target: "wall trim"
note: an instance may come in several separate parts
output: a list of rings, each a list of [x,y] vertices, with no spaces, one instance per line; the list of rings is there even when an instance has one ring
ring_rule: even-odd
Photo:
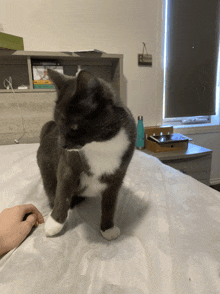
[[[215,185],[220,184],[220,178],[216,178],[214,179],[210,179],[210,185]]]
[[[191,126],[174,126],[174,131],[175,133],[179,133],[187,135],[205,134],[210,133],[220,133],[220,125],[209,125],[193,126],[189,125]]]

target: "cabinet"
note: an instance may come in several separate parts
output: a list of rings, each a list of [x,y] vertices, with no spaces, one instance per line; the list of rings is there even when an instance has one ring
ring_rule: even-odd
[[[152,155],[158,158],[162,162],[186,174],[207,185],[211,184],[210,183],[211,164],[212,156],[212,150],[190,143],[189,142],[187,150],[158,153],[154,153],[147,150],[143,150],[146,154]]]
[[[86,69],[92,72],[97,76],[103,78],[111,84],[117,94],[123,101],[123,76],[122,72],[123,56],[119,54],[95,53],[83,53],[61,52],[45,52],[23,51],[11,51],[0,50],[0,140],[0,145],[5,144],[13,144],[15,139],[21,138],[19,142],[24,143],[39,142],[39,136],[42,125],[47,121],[51,119],[53,114],[54,102],[56,98],[56,93],[54,89],[33,89],[32,63],[38,61],[55,61],[62,65],[66,75],[75,75],[79,64],[82,69]],[[11,77],[14,91],[5,89],[4,84],[4,80],[8,78]],[[29,89],[18,90],[17,87],[25,84]]]

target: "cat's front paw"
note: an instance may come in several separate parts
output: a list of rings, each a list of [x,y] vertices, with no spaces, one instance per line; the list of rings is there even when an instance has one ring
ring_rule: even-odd
[[[119,237],[120,235],[120,229],[117,227],[115,226],[105,231],[102,231],[101,229],[101,233],[104,238],[110,241],[115,239]]]
[[[62,229],[64,225],[64,224],[59,223],[56,221],[55,221],[50,215],[45,223],[45,232],[46,236],[53,236],[59,233]]]

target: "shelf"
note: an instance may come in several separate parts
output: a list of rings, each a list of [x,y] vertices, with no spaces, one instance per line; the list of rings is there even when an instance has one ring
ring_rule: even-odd
[[[21,142],[28,142],[34,138],[38,140],[43,124],[52,119],[53,115],[54,103],[56,99],[56,89],[33,89],[33,80],[32,67],[34,62],[38,63],[40,61],[44,62],[54,60],[58,62],[63,66],[65,75],[73,76],[77,71],[78,65],[91,72],[96,76],[102,78],[111,84],[117,95],[125,102],[123,95],[124,91],[122,90],[123,80],[123,74],[122,70],[123,60],[123,55],[119,54],[111,54],[103,53],[97,54],[89,53],[84,54],[68,52],[48,52],[28,51],[0,50],[0,106],[1,104],[0,144],[9,144],[13,138],[20,136],[22,131],[21,119],[23,119],[26,132]],[[11,89],[7,90],[2,83],[7,79],[12,78],[12,85],[14,88],[15,98]],[[29,89],[17,89],[21,85],[26,85]],[[17,103],[20,105],[18,110]]]
[[[64,52],[46,51],[26,51],[16,50],[18,51],[14,51],[11,55],[11,52],[8,51],[4,52],[10,55],[24,56],[31,56],[31,57],[36,56],[43,57],[41,56],[50,57],[58,56],[63,57],[77,57],[82,58],[82,54],[83,53],[78,52],[78,54],[73,52]],[[85,57],[94,58],[98,58],[102,57],[109,58],[122,58],[123,56],[123,54],[112,54],[104,53],[104,52],[101,54],[85,54],[83,57],[87,56]]]
[[[56,92],[56,90],[54,89],[14,89],[15,94],[16,93],[20,93],[24,92],[26,93],[30,92],[28,93],[44,92]],[[12,90],[0,89],[0,93],[13,93]]]

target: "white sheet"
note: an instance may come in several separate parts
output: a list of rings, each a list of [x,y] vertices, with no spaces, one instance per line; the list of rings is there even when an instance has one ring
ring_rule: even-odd
[[[57,237],[47,238],[44,233],[44,224],[35,229],[19,247],[5,255],[0,261],[0,293],[26,294],[35,293],[117,294],[198,293],[220,293],[220,193],[163,164],[158,160],[139,151],[136,151],[128,170],[123,186],[120,192],[115,220],[121,231],[121,236],[115,241],[107,241],[99,234],[100,210],[100,199],[90,198],[70,212],[68,221],[63,234]],[[32,203],[40,210],[46,219],[50,211],[43,187],[36,160],[36,151],[39,144],[20,144],[22,145],[0,146],[0,210],[19,204]]]

